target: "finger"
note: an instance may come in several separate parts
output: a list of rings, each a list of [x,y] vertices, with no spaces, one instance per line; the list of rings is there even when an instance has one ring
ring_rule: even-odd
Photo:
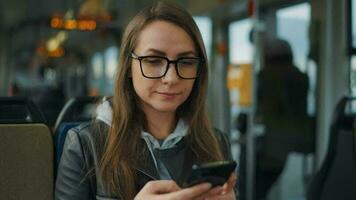
[[[236,197],[234,192],[233,190],[229,192],[230,193],[216,195],[214,196],[205,198],[204,200],[236,200]]]
[[[158,180],[154,181],[151,181],[146,184],[144,188],[151,194],[163,194],[177,191],[181,189],[174,181],[170,180]]]
[[[235,185],[236,185],[237,177],[235,173],[232,173],[229,178],[227,182],[223,185],[223,189],[222,194],[226,194],[227,193],[234,189]]]
[[[219,186],[215,187],[211,189],[206,193],[205,193],[197,198],[196,200],[203,200],[217,196],[221,194],[223,189],[222,186]]]
[[[231,184],[235,182],[236,182],[237,178],[237,176],[234,172],[232,173],[231,174],[227,182]]]
[[[173,193],[170,194],[173,199],[184,199],[188,200],[193,199],[201,195],[205,192],[209,191],[210,188],[211,190],[212,185],[209,183],[204,183],[197,185],[187,188],[181,190],[177,192]]]
[[[213,196],[221,194],[221,193],[223,189],[223,187],[222,186],[218,186],[214,188],[209,191],[207,195],[212,196]]]

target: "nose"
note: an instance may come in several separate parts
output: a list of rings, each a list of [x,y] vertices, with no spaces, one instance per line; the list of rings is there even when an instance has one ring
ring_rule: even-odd
[[[165,75],[162,79],[163,82],[166,83],[176,83],[179,79],[179,77],[177,73],[175,68],[175,64],[174,63],[170,63],[168,67],[168,70]]]

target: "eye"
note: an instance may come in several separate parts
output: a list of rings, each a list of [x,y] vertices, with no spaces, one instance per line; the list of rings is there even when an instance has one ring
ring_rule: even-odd
[[[198,64],[199,62],[199,60],[195,58],[185,58],[180,60],[179,59],[179,64],[185,66],[194,66]]]
[[[142,60],[145,64],[155,65],[159,65],[163,63],[164,63],[164,59],[156,57],[147,57]]]

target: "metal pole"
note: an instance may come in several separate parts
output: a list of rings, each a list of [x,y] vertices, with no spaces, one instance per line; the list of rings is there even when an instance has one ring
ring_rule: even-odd
[[[255,194],[255,174],[256,168],[255,161],[255,139],[254,120],[254,116],[256,105],[256,80],[255,76],[256,72],[260,65],[260,50],[261,44],[259,34],[261,28],[259,22],[258,10],[259,4],[259,0],[254,0],[254,11],[252,17],[254,34],[253,37],[254,49],[253,64],[251,76],[252,92],[252,102],[250,112],[248,115],[248,127],[247,131],[246,154],[246,200],[254,200]]]

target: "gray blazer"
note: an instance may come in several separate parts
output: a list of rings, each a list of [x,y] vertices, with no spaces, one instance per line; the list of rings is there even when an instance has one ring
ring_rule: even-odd
[[[64,145],[63,152],[58,169],[55,191],[55,200],[103,200],[120,199],[105,192],[104,187],[101,181],[98,165],[103,145],[108,133],[108,125],[100,121],[90,123],[86,123],[74,128],[69,131]],[[183,160],[177,166],[177,162],[173,159],[167,163],[167,167],[173,178],[178,184],[182,183],[189,174],[192,165],[198,162],[190,148],[186,146],[184,138],[179,144],[183,146]],[[159,176],[152,158],[148,151],[144,151],[146,155],[141,155],[136,171],[137,176],[136,187],[137,192],[149,181],[154,180],[158,180]],[[226,160],[231,160],[230,145],[226,136],[216,129],[216,132],[219,137],[222,151]],[[142,140],[141,148],[147,148],[146,143]],[[174,172],[179,171],[181,172],[178,174]]]

